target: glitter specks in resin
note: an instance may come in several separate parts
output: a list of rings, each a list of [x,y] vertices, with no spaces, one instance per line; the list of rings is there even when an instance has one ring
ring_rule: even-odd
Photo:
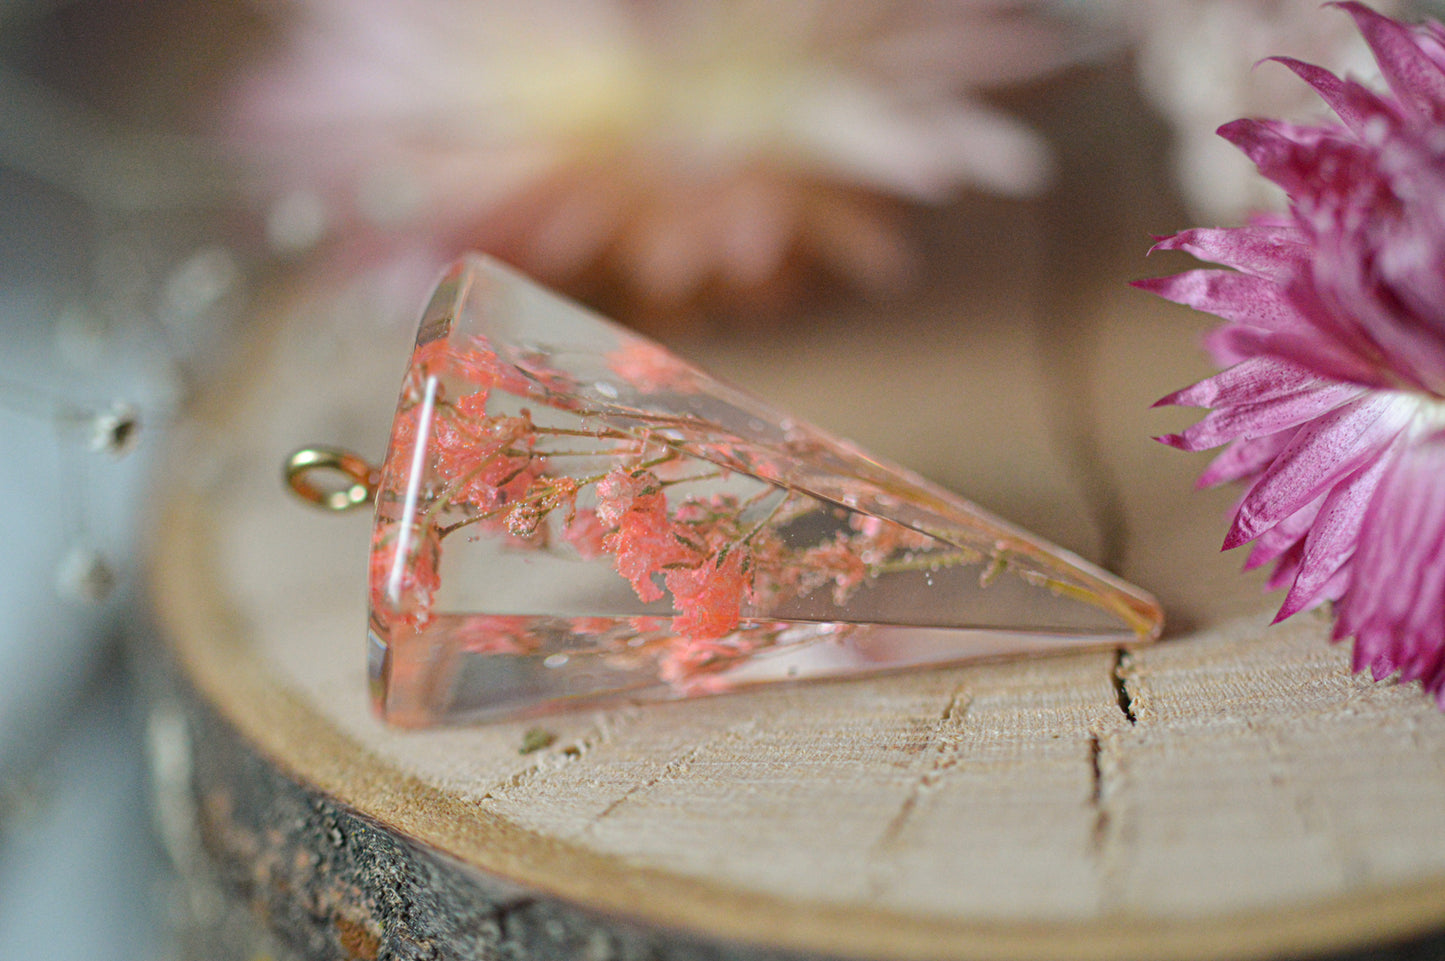
[[[711,694],[772,681],[861,675],[991,656],[1107,645],[1156,637],[1161,615],[1149,596],[923,480],[721,384],[656,345],[551,294],[491,260],[469,256],[450,269],[426,310],[405,379],[377,499],[370,577],[373,692],[382,716],[404,725],[522,716],[582,705]]]

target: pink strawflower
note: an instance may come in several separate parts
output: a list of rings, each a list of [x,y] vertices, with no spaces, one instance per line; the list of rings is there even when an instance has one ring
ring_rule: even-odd
[[[1214,408],[1201,422],[1162,441],[1189,451],[1228,445],[1201,478],[1201,484],[1247,481],[1224,548],[1255,542],[1248,566],[1276,563],[1272,585],[1290,585],[1278,618],[1335,600],[1335,639],[1353,636],[1355,668],[1417,680],[1445,707],[1445,29],[1435,23],[1409,27],[1356,3],[1342,3],[1372,50],[1390,90],[1384,95],[1307,63],[1280,60],[1318,92],[1339,117],[1339,124],[1298,126],[1278,121],[1237,120],[1220,130],[1290,197],[1288,214],[1240,228],[1187,231],[1160,243],[1234,270],[1199,270],[1139,284],[1170,299],[1221,316],[1231,323],[1212,334],[1209,346],[1228,369],[1159,402]]]

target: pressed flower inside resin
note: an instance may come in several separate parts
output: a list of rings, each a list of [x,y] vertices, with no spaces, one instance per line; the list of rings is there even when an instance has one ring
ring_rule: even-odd
[[[1153,639],[1161,628],[1158,606],[1144,593],[956,497],[721,384],[658,346],[549,293],[491,260],[470,256],[451,268],[426,311],[405,380],[377,497],[370,580],[373,686],[378,709],[391,721],[408,725],[535,714],[574,704],[693,696],[769,681],[858,675],[975,658]]]

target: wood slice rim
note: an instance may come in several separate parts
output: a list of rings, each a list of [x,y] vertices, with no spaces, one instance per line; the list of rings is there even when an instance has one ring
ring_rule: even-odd
[[[161,514],[151,557],[151,593],[164,640],[187,680],[228,724],[295,782],[487,876],[590,911],[685,932],[694,937],[816,955],[912,961],[925,958],[1037,960],[1048,959],[1191,958],[1204,957],[1248,959],[1336,950],[1417,936],[1438,927],[1445,916],[1445,877],[1272,910],[1172,919],[1117,915],[1073,923],[1016,923],[912,917],[893,912],[786,901],[641,867],[522,829],[502,817],[460,801],[368,754],[247,654],[243,622],[217,593],[204,504],[196,493],[173,491]]]

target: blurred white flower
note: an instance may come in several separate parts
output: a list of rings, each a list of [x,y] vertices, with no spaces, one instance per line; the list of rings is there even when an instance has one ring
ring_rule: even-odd
[[[498,254],[549,281],[562,282],[599,269],[648,300],[677,303],[703,290],[760,288],[793,258],[827,266],[867,287],[887,286],[899,278],[907,253],[880,197],[935,203],[966,187],[1026,195],[1048,181],[1046,146],[1026,126],[969,96],[978,89],[1036,76],[1067,61],[1071,47],[1039,3],[1014,0],[863,0],[654,0],[297,0],[285,6],[283,49],[245,82],[231,132],[258,166],[270,202],[270,239],[279,249],[323,246],[374,263],[384,258],[431,265],[472,247]]]
[[[1321,0],[1101,0],[1100,11],[1120,18],[1121,30],[1132,35],[1137,47],[1138,69],[1143,90],[1173,127],[1175,168],[1182,194],[1197,216],[1221,222],[1236,222],[1249,210],[1280,208],[1284,193],[1258,176],[1252,163],[1214,133],[1219,126],[1240,117],[1287,116],[1303,121],[1324,119],[1326,112],[1315,95],[1282,65],[1259,62],[1271,56],[1289,56],[1309,62],[1325,62],[1341,67],[1343,72],[1367,81],[1379,75],[1369,51],[1346,17],[1320,16]],[[1395,14],[1408,4],[1395,0],[1380,0],[1373,5],[1382,13]]]

